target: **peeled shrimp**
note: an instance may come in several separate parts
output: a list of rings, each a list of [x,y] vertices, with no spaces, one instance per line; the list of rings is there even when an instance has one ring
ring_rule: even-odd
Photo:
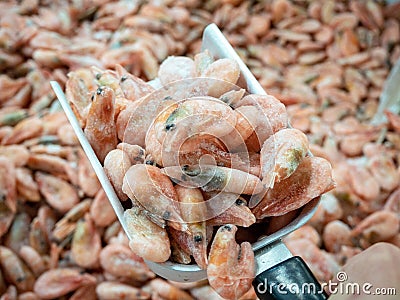
[[[296,209],[302,206],[316,197],[334,188],[335,184],[332,178],[330,163],[325,159],[317,157],[305,157],[302,161],[293,174],[285,180],[275,184],[274,188],[269,189],[259,204],[254,208],[252,210],[255,216],[259,219],[269,216],[279,216]]]
[[[126,224],[126,231],[130,239],[129,246],[134,253],[145,259],[156,262],[163,262],[169,259],[171,254],[170,243],[167,233],[165,229],[156,225],[148,219],[143,210],[136,206],[132,208],[124,211],[124,221]]]
[[[99,87],[95,94],[94,99],[90,107],[87,118],[86,125],[84,132],[94,151],[102,164],[108,152],[116,148],[117,144],[117,137],[116,126],[114,122],[114,107],[115,99],[113,90],[108,87]]]
[[[219,228],[212,243],[209,255],[209,264],[207,268],[207,274],[210,285],[216,290],[218,294],[225,298],[232,299],[238,299],[243,295],[251,288],[253,280],[255,276],[255,267],[254,254],[251,248],[251,244],[247,242],[243,242],[239,247],[235,240],[235,234],[238,227],[228,224]]]
[[[266,188],[272,188],[276,182],[279,182],[289,177],[296,169],[307,153],[308,149],[308,141],[306,135],[299,130],[295,129],[282,129],[271,136],[263,143],[261,150],[261,171],[262,181]]]
[[[202,190],[207,192],[212,191],[221,191],[239,194],[241,193],[250,195],[259,193],[262,191],[263,187],[259,178],[253,175],[240,170],[223,167],[206,165],[199,166],[185,166],[181,167],[177,166],[166,167],[162,169],[162,172],[167,175],[180,184],[190,187],[200,187]]]

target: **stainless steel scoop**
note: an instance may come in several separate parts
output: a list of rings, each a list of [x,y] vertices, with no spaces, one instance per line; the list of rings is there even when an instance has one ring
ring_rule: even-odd
[[[278,282],[287,285],[294,283],[299,285],[303,283],[319,284],[303,261],[298,257],[293,257],[281,240],[285,236],[303,225],[313,216],[320,198],[313,200],[302,207],[297,217],[287,225],[277,231],[254,242],[251,246],[255,252],[257,275],[254,285],[260,299],[278,299],[286,294],[281,292],[282,284],[278,292]],[[122,226],[126,232],[126,225],[123,219],[123,208],[94,151],[85,136],[62,90],[56,81],[52,81],[51,85],[57,96],[89,160],[92,165],[107,196]],[[232,58],[239,64],[241,75],[238,85],[250,92],[256,94],[267,94],[215,24],[210,24],[205,28],[202,41],[202,50],[208,50],[216,58]],[[158,275],[173,281],[184,282],[191,282],[206,279],[206,271],[201,269],[196,264],[188,265],[178,264],[173,262],[157,263],[146,261],[147,265]],[[305,295],[307,299],[326,299],[326,295],[322,291],[317,293]]]

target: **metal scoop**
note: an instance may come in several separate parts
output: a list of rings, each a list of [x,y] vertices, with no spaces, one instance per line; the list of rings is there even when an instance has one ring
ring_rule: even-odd
[[[316,198],[305,205],[300,210],[297,217],[287,225],[275,232],[258,240],[252,244],[256,260],[256,278],[253,283],[259,299],[280,299],[288,294],[291,283],[300,287],[304,284],[312,284],[316,287],[315,291],[304,295],[292,295],[304,299],[326,299],[325,293],[320,289],[317,281],[300,257],[294,257],[281,241],[283,237],[305,224],[313,216],[320,198]],[[51,85],[59,100],[97,176],[125,232],[126,226],[123,219],[123,208],[93,149],[86,138],[62,90],[57,82],[52,81]],[[202,50],[207,50],[216,58],[232,58],[239,64],[241,75],[238,85],[250,92],[256,94],[267,94],[215,24],[210,24],[204,30],[202,42]],[[196,264],[186,265],[171,262],[157,263],[146,261],[147,265],[158,275],[167,279],[180,282],[191,282],[206,279],[206,271],[199,268]]]

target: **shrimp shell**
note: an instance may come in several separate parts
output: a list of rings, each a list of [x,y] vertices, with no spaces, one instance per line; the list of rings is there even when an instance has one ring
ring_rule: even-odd
[[[254,254],[251,248],[251,244],[247,242],[243,242],[239,247],[235,240],[235,234],[238,227],[228,224],[219,228],[214,238],[209,255],[209,264],[207,268],[207,274],[210,285],[216,290],[218,294],[225,298],[232,299],[238,299],[243,295],[251,288],[253,280],[255,276],[255,265]]]

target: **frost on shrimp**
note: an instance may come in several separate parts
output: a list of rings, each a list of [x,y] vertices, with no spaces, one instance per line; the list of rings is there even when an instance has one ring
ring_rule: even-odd
[[[166,167],[162,169],[162,172],[172,178],[176,182],[191,187],[201,187],[202,190],[206,192],[217,191],[221,191],[239,194],[246,194],[251,195],[260,193],[263,189],[262,183],[258,177],[240,170],[210,165],[190,166],[185,165],[184,167],[176,166]]]
[[[210,285],[216,290],[218,294],[227,299],[238,299],[243,295],[251,288],[253,280],[255,276],[255,264],[254,255],[250,243],[244,242],[239,246],[235,240],[235,234],[238,227],[228,224],[219,228],[212,243],[209,256],[209,264],[207,268],[207,274]]]

